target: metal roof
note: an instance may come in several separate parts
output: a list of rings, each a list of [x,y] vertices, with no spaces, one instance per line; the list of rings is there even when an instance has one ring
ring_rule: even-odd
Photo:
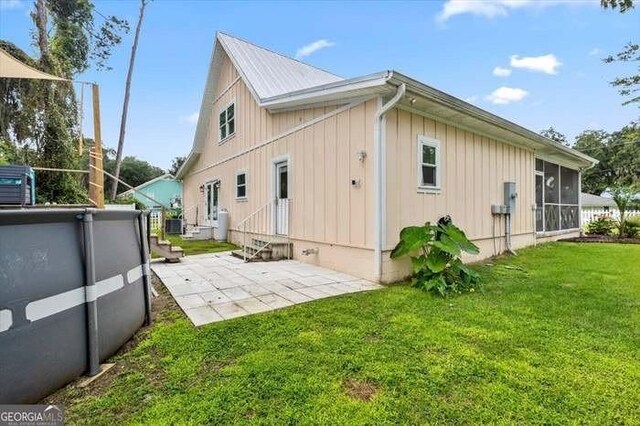
[[[250,86],[256,96],[261,100],[291,92],[302,90],[343,80],[343,78],[301,62],[220,32],[218,39],[238,70]]]
[[[177,174],[180,180],[196,161],[202,151],[209,118],[215,97],[215,88],[223,59],[223,53],[227,54],[260,106],[276,112],[322,104],[344,104],[354,99],[393,94],[399,85],[406,84],[408,91],[416,95],[425,101],[422,109],[430,111],[439,119],[446,118],[455,125],[475,130],[484,130],[489,136],[516,144],[529,146],[560,164],[566,159],[583,167],[590,167],[598,161],[582,153],[557,143],[534,132],[395,71],[389,70],[350,79],[346,79],[224,33],[218,33],[209,70],[192,150]]]
[[[585,193],[581,193],[581,205],[584,207],[602,207],[606,206],[615,207],[616,203],[611,198],[599,196],[597,195]]]

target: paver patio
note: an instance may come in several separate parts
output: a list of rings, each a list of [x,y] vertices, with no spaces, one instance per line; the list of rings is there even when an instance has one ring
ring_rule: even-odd
[[[182,258],[180,263],[173,264],[153,262],[150,267],[167,288],[184,312],[196,326],[242,316],[281,308],[300,303],[343,294],[382,288],[381,285],[346,274],[292,260],[246,263],[226,253],[192,255]]]

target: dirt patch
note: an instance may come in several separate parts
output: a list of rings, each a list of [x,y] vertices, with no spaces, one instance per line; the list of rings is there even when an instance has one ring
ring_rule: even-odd
[[[640,244],[640,238],[620,238],[607,236],[593,235],[585,235],[585,236],[569,238],[561,239],[558,241],[565,242],[576,242],[599,243],[606,243],[629,244]]]
[[[378,384],[368,380],[348,379],[343,382],[342,388],[344,392],[350,397],[362,401],[369,401],[378,393],[380,388]]]
[[[383,340],[383,337],[379,334],[377,332],[373,332],[364,337],[367,342],[379,342]]]
[[[181,311],[170,294],[156,276],[152,274],[152,284],[159,296],[152,299],[152,324],[141,328],[106,362],[112,362],[116,364],[101,377],[86,387],[80,389],[79,384],[87,377],[83,376],[52,394],[42,400],[40,404],[57,404],[69,407],[75,404],[78,400],[87,396],[93,396],[98,397],[105,394],[110,388],[114,380],[123,375],[139,369],[136,358],[125,355],[135,348],[146,336],[153,327],[157,324],[174,320],[177,315],[183,315]],[[150,383],[161,384],[163,379],[161,371],[157,368],[157,377],[150,377]],[[150,351],[151,357],[159,359],[159,356]]]

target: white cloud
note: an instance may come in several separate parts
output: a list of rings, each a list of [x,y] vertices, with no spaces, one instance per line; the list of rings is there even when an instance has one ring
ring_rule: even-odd
[[[23,7],[23,4],[21,0],[0,0],[0,10],[5,10],[18,9]]]
[[[193,125],[197,124],[199,116],[199,112],[195,112],[187,116],[182,116],[180,117],[180,121],[181,123],[185,123]]]
[[[313,42],[304,46],[297,50],[296,55],[295,54],[296,59],[300,59],[310,55],[315,52],[321,49],[331,47],[335,45],[335,43],[331,41],[325,39],[321,39]]]
[[[503,77],[507,77],[511,75],[512,71],[512,70],[508,68],[503,68],[498,66],[494,68],[493,73],[494,76]]]
[[[489,101],[495,104],[505,105],[510,103],[519,101],[525,98],[529,93],[525,90],[518,88],[513,88],[502,86],[495,90],[485,98]]]
[[[507,16],[511,10],[522,8],[541,8],[563,4],[572,6],[576,5],[597,4],[598,0],[547,0],[543,1],[531,0],[447,0],[436,17],[437,20],[443,22],[456,15],[469,14],[488,18],[503,17]]]
[[[599,48],[594,48],[588,53],[590,56],[594,56],[602,54],[604,52]]]
[[[510,63],[511,67],[525,69],[536,72],[542,72],[548,74],[557,74],[557,68],[563,64],[552,54],[545,55],[534,57],[521,57],[518,55],[512,55],[510,58]]]

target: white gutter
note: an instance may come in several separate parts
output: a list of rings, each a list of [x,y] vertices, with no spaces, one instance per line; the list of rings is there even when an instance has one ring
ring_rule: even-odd
[[[383,238],[386,227],[383,222],[383,214],[385,207],[385,200],[384,193],[386,178],[385,162],[386,152],[386,143],[383,133],[383,122],[385,114],[399,102],[406,93],[406,86],[403,82],[398,88],[396,94],[385,104],[380,106],[375,115],[374,125],[375,127],[374,131],[375,177],[374,189],[375,195],[375,209],[374,213],[375,241],[374,256],[375,260],[374,275],[378,281],[381,281],[382,275],[382,252]]]

